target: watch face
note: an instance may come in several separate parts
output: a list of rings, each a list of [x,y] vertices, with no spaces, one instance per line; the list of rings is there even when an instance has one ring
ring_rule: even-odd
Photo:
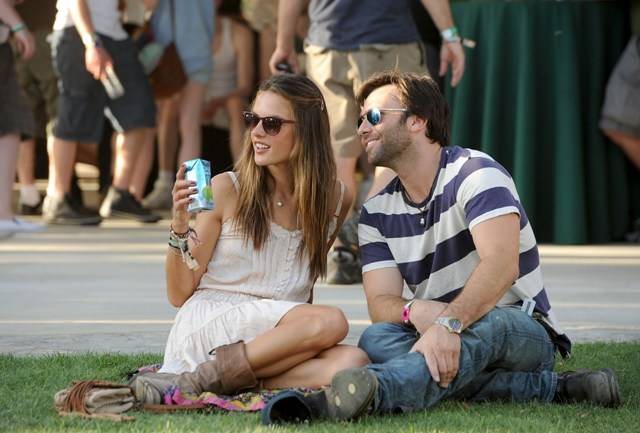
[[[462,323],[457,319],[453,318],[449,318],[448,323],[449,326],[452,331],[456,333],[460,333],[462,329]]]

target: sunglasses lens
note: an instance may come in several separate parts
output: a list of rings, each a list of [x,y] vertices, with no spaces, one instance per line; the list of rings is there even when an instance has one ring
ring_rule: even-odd
[[[243,112],[243,119],[246,126],[246,127],[250,128],[254,128],[258,124],[260,120],[258,116],[251,112]]]
[[[266,117],[262,119],[262,125],[265,132],[270,135],[277,135],[280,131],[282,124],[282,120],[278,118],[272,117]]]
[[[381,113],[379,109],[375,108],[374,108],[370,110],[366,113],[366,114],[368,122],[373,126],[374,126],[380,123],[381,119]]]
[[[358,129],[359,129],[364,120],[365,116],[370,125],[374,126],[380,123],[381,119],[381,114],[380,110],[376,108],[371,108],[373,109],[368,110],[365,114],[358,118],[357,123],[357,125]]]

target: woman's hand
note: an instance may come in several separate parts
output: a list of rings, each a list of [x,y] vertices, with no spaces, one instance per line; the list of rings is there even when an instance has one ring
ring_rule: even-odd
[[[193,181],[185,180],[185,174],[186,168],[184,164],[181,164],[176,175],[176,181],[172,190],[173,202],[173,219],[172,224],[173,230],[179,233],[183,233],[188,230],[190,217],[187,208],[191,200],[190,196],[197,192],[196,183]]]

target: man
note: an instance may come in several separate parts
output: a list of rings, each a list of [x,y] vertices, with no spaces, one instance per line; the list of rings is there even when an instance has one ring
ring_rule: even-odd
[[[49,150],[50,164],[49,184],[43,207],[44,220],[51,224],[88,225],[100,223],[102,217],[122,217],[144,222],[156,222],[159,218],[143,207],[129,191],[131,185],[133,172],[141,145],[155,124],[155,107],[149,84],[137,57],[138,51],[121,26],[117,0],[58,0],[52,45],[54,62],[59,79],[59,117],[53,132],[54,138]],[[73,202],[69,194],[77,147],[79,143],[97,143],[102,135],[103,117],[106,113],[117,133],[114,171],[112,185],[100,209],[100,215],[94,214]],[[101,81],[109,80],[110,70],[114,72],[121,84],[123,93],[118,97],[117,82],[113,87],[116,92],[109,97]]]
[[[362,151],[353,127],[358,115],[358,108],[355,103],[355,91],[374,72],[395,68],[401,71],[427,73],[420,38],[411,15],[411,1],[341,0],[310,0],[308,7],[310,26],[305,48],[307,74],[320,88],[327,102],[338,177],[356,197],[356,163]],[[455,86],[461,78],[464,70],[464,53],[458,31],[454,25],[448,0],[421,0],[433,19],[444,41],[440,53],[440,75],[444,75],[450,63],[453,71],[451,84]],[[277,45],[269,63],[273,74],[278,72],[277,64],[288,63],[295,72],[299,71],[294,45],[295,24],[306,3],[300,0],[279,0]],[[356,234],[342,233],[339,238],[346,245],[334,248],[330,256],[327,280],[331,283],[347,284],[359,281],[361,277],[360,267],[357,262],[357,243],[351,248],[345,248]]]
[[[7,0],[0,0],[0,240],[20,232],[34,232],[42,230],[41,226],[15,218],[12,208],[12,200],[13,184],[15,176],[20,136],[22,134],[29,135],[33,133],[33,120],[32,115],[20,92],[14,65],[14,55],[8,39],[13,38],[17,52],[25,61],[34,54],[35,46],[32,35],[13,6],[15,2]]]
[[[16,9],[33,35],[36,47],[33,57],[29,59],[16,62],[16,70],[20,86],[34,115],[35,125],[33,136],[23,136],[21,142],[17,169],[20,191],[18,203],[19,213],[26,215],[39,215],[42,198],[36,186],[35,171],[38,151],[36,145],[36,138],[49,138],[57,115],[58,94],[57,79],[53,70],[50,47],[46,39],[51,30],[56,10],[56,0],[35,1],[29,0],[16,5]]]
[[[346,370],[335,375],[330,388],[307,399],[295,394],[274,402],[266,410],[270,422],[286,420],[277,407],[295,400],[307,406],[302,418],[323,416],[347,420],[365,413],[407,411],[429,408],[444,399],[539,401],[547,402],[587,401],[608,406],[619,404],[618,386],[613,371],[553,373],[555,349],[566,358],[572,345],[558,325],[544,289],[535,238],[509,173],[498,163],[482,152],[448,145],[449,133],[448,108],[433,79],[419,75],[387,72],[373,77],[362,86],[357,99],[362,108],[358,131],[370,163],[390,168],[398,174],[381,192],[363,204],[359,232],[363,263],[363,279],[370,315],[374,324],[365,330],[358,345],[367,352],[373,364],[360,369]],[[414,295],[410,301],[401,297],[405,283]]]

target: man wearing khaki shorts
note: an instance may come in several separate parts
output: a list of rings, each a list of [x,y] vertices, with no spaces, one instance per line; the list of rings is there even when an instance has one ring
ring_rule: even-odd
[[[307,57],[306,72],[321,89],[326,100],[337,167],[337,174],[350,190],[352,194],[356,194],[356,162],[363,149],[355,129],[360,112],[355,100],[355,95],[361,84],[375,72],[394,69],[406,72],[427,73],[426,64],[416,28],[411,15],[411,0],[386,1],[366,0],[310,0],[308,7],[310,27],[305,46]],[[464,68],[464,54],[457,31],[453,24],[448,0],[421,0],[441,32],[444,42],[441,52],[440,75],[444,74],[450,62],[453,72],[451,85],[455,86],[462,76]],[[293,43],[297,19],[307,2],[300,0],[279,0],[277,45],[269,63],[273,73],[281,72],[283,63],[288,64],[295,73],[299,71]],[[361,281],[361,274],[356,241],[344,239],[354,236],[342,236],[343,245],[335,246],[330,253],[328,283],[348,284]]]

